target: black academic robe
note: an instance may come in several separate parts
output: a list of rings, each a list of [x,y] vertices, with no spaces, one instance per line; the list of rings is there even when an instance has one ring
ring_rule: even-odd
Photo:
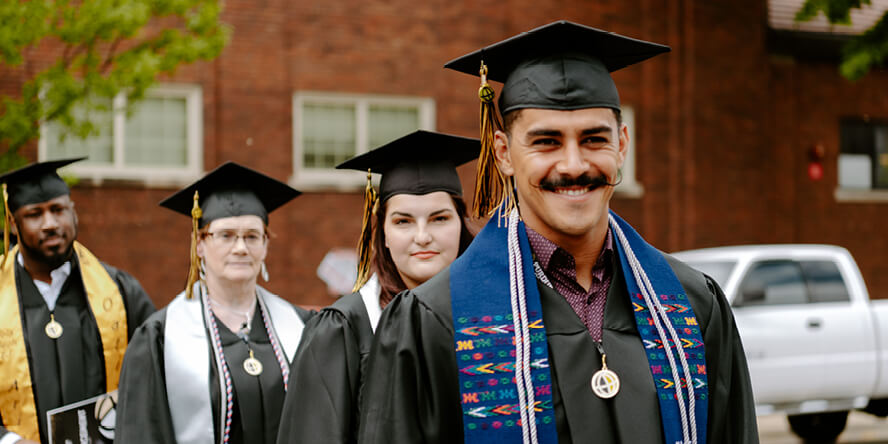
[[[27,271],[16,261],[15,273],[16,285],[35,397],[41,441],[47,443],[46,411],[105,393],[106,387],[104,361],[99,332],[88,302],[80,273],[79,261],[75,255],[71,262],[71,272],[63,286],[53,312],[55,319],[64,329],[61,337],[54,339],[47,337],[44,328],[50,320],[50,312],[45,301]],[[134,332],[156,309],[149,297],[135,278],[127,273],[107,264],[101,263],[118,287],[124,301],[129,339]],[[0,439],[9,432],[0,425]]]
[[[285,392],[280,366],[275,356],[261,315],[257,312],[253,317],[248,338],[249,346],[222,323],[217,322],[224,354],[232,378],[234,407],[229,439],[230,444],[273,444],[276,438]],[[163,444],[176,443],[167,394],[167,384],[189,385],[194,381],[167,381],[164,369],[164,334],[166,322],[166,307],[153,315],[137,330],[127,349],[120,380],[115,440],[122,443]],[[211,341],[208,335],[210,397],[213,417],[214,442],[220,442],[220,390]],[[262,362],[263,372],[257,377],[246,374],[242,364],[249,355],[249,347],[253,350],[255,358]],[[294,307],[304,322],[313,314],[299,307]]]
[[[402,293],[387,308],[380,321],[368,364],[365,389],[362,395],[360,443],[463,443],[462,411],[455,354],[448,269],[410,292]],[[636,325],[619,262],[615,256],[613,280],[607,296],[603,326],[603,343],[608,365],[621,379],[620,393],[610,401],[599,398],[590,390],[590,378],[601,366],[601,357],[585,326],[562,295],[538,281],[549,350],[554,407],[559,443],[664,443],[656,391],[647,359]],[[710,278],[667,256],[670,265],[685,289],[700,324],[705,345],[709,396],[707,443],[758,443],[753,397],[744,353],[729,305],[717,284]]]
[[[277,443],[282,444],[321,443],[353,443],[357,441],[359,395],[363,380],[363,372],[373,339],[373,332],[367,310],[360,294],[356,292],[342,297],[332,305],[321,310],[306,326],[305,332],[293,362]]]

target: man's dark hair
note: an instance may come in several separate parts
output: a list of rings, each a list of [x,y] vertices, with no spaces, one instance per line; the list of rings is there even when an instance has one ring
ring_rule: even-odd
[[[503,116],[503,125],[505,132],[508,136],[511,136],[511,129],[515,122],[520,116],[522,109],[511,111]],[[617,123],[617,127],[618,131],[622,124],[622,119],[621,110],[613,109],[612,110]]]

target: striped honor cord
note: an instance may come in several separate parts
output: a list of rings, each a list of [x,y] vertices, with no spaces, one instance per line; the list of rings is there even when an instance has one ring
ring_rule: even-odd
[[[257,295],[263,320],[273,351],[280,367],[283,380],[285,394],[288,389],[289,364],[285,358],[275,331],[272,327],[270,317],[267,313],[267,308],[263,299]]]
[[[222,440],[222,444],[227,444],[229,441],[233,412],[233,385],[229,369],[225,359],[218,328],[214,315],[205,301],[206,318],[210,325],[211,334],[218,366],[222,374],[225,387],[222,391],[222,395],[225,399],[223,401],[226,407],[225,421]],[[205,300],[207,298],[206,292],[203,292]]]
[[[517,230],[519,217],[518,210],[513,208],[509,215],[508,222],[508,243],[511,303],[516,349],[515,377],[518,390],[523,439],[523,444],[537,444],[537,437],[536,418],[534,409],[535,403],[532,379],[530,372],[530,336],[526,303],[526,298],[522,258]]]
[[[657,297],[654,289],[648,277],[633,251],[625,235],[613,217],[609,214],[609,223],[625,252],[631,268],[632,273],[641,292],[653,320],[671,368],[674,380],[680,382],[673,349],[681,347],[681,342],[664,308]],[[694,444],[698,443],[695,415],[696,400],[694,395],[693,378],[683,351],[678,353],[682,369],[685,377],[688,394],[689,405],[685,404],[681,386],[678,382],[674,385],[681,418],[682,431],[684,442]],[[673,347],[669,347],[671,335]]]

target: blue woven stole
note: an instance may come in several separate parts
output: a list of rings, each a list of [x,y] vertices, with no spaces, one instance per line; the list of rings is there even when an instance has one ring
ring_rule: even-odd
[[[455,346],[461,394],[465,443],[522,443],[523,436],[518,387],[516,379],[516,347],[510,296],[510,284],[507,227],[496,224],[500,215],[495,215],[475,238],[471,245],[451,266],[450,286],[452,301]],[[518,224],[518,232],[526,295],[527,321],[530,326],[530,386],[524,385],[533,397],[537,443],[557,443],[557,434],[553,409],[546,334],[543,326],[540,299],[532,263],[532,255],[523,222]]]
[[[459,374],[465,443],[515,443],[523,440],[515,371],[516,351],[510,292],[507,227],[498,225],[497,214],[488,223],[461,257],[452,264],[450,279],[454,329],[454,342]],[[640,335],[646,351],[660,406],[665,442],[670,444],[696,441],[705,443],[708,406],[708,390],[703,343],[695,315],[682,286],[661,253],[644,241],[630,225],[611,212],[622,236],[615,240]],[[517,231],[521,254],[530,337],[530,369],[536,429],[536,441],[542,443],[557,442],[552,399],[547,344],[530,248],[524,225],[520,221]],[[653,288],[660,307],[654,313],[649,309],[639,283],[631,265],[630,256],[634,257]],[[673,354],[671,362],[664,346],[663,336]],[[693,390],[693,409],[688,395]],[[679,356],[676,352],[684,353],[684,365]]]
[[[705,443],[708,407],[708,388],[703,341],[694,312],[682,286],[662,254],[647,242],[628,224],[611,211],[610,215],[624,236],[631,252],[615,237],[621,265],[632,304],[639,333],[645,348],[658,396],[665,439],[666,444],[692,442]],[[653,313],[644,298],[638,281],[629,260],[630,253],[634,254],[655,292],[653,296],[659,299],[662,310]],[[658,315],[660,331],[667,333],[665,343],[674,352],[671,364],[654,317],[655,313],[663,313],[666,317]],[[682,428],[682,420],[687,420],[690,427],[696,426],[696,440],[691,436],[688,440]],[[676,349],[676,342],[669,333],[666,323],[667,318],[675,333],[681,346]],[[686,376],[679,354],[683,352],[690,376]],[[695,406],[691,411],[689,394],[692,390]]]

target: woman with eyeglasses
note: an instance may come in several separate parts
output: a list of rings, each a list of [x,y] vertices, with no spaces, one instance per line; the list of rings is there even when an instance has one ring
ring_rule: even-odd
[[[366,188],[362,233],[358,248],[359,264],[354,293],[342,297],[331,306],[323,309],[307,326],[307,332],[294,361],[277,444],[316,443],[356,443],[358,429],[358,402],[363,383],[362,371],[368,359],[376,325],[383,310],[396,294],[422,284],[450,265],[474,239],[466,224],[466,208],[456,167],[477,157],[480,150],[479,140],[423,131],[417,131],[345,162],[337,167],[381,174],[378,197],[369,180]]]
[[[258,276],[268,279],[265,261],[269,246],[268,213],[301,194],[284,183],[229,161],[193,184],[162,201],[160,205],[192,217],[191,266],[185,290],[166,307],[149,318],[136,332],[126,353],[121,374],[116,433],[116,442],[148,444],[155,443],[203,444],[228,443],[271,444],[276,438],[292,359],[310,313],[287,302],[256,284]]]

